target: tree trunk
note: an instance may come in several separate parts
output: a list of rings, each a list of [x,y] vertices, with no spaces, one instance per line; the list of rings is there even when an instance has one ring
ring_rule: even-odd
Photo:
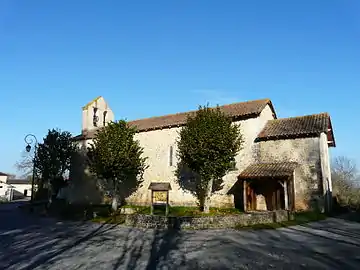
[[[114,192],[112,202],[112,209],[113,211],[117,211],[118,209],[118,205],[119,201],[117,191],[117,177],[115,177],[114,180]]]
[[[205,194],[204,205],[203,212],[205,213],[209,213],[210,205],[210,199],[212,191],[213,185],[213,179],[211,178],[208,183],[207,189]]]
[[[118,209],[118,201],[119,201],[116,195],[114,195],[112,201],[112,209],[113,211],[117,211]]]
[[[48,202],[49,208],[52,202],[52,185],[50,180],[48,180],[48,195],[47,193],[48,197],[47,195]]]

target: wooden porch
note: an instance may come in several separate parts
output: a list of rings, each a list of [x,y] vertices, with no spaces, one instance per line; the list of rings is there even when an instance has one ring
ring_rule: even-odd
[[[294,210],[294,203],[295,199],[293,195],[293,179],[264,179],[253,179],[243,180],[243,188],[244,196],[243,194],[244,204],[244,211],[263,211],[286,210]]]
[[[263,211],[286,210],[294,210],[295,206],[294,181],[294,171],[297,165],[298,164],[288,162],[286,163],[272,163],[252,164],[241,173],[238,178],[241,185],[242,198],[243,210],[246,211]]]

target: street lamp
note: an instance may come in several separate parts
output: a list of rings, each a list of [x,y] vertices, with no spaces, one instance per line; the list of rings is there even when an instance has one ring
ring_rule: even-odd
[[[25,136],[24,140],[27,145],[25,148],[26,152],[30,152],[32,147],[31,145],[35,146],[34,147],[33,168],[32,180],[31,189],[31,202],[33,202],[34,194],[34,190],[35,172],[35,158],[38,142],[36,136],[32,134],[29,134]]]
[[[29,145],[26,146],[26,151],[29,152],[30,152],[31,148],[31,146]]]

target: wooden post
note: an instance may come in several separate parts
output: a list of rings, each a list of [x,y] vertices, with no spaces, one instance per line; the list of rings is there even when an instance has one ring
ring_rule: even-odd
[[[243,180],[243,196],[244,212],[248,211],[247,210],[247,192],[246,185],[247,187],[246,183],[246,180]]]
[[[169,190],[171,190],[171,186],[170,183],[158,182],[159,183],[152,182],[154,183],[150,183],[149,188],[151,191],[151,215],[154,215],[154,207],[158,205],[164,206],[165,203],[165,214],[168,215],[169,211]],[[155,199],[155,203],[154,200],[154,191],[156,195],[156,193],[159,193],[157,197]],[[162,195],[163,195],[165,191],[166,195],[166,202],[164,199]]]
[[[168,207],[169,209],[169,191],[167,191],[166,194],[167,194],[166,199],[166,210],[165,215],[167,216],[169,211]]]
[[[284,186],[283,184],[284,190],[284,194],[285,206],[285,210],[289,210],[288,190],[287,187],[288,185],[287,180],[284,180]]]
[[[151,215],[153,215],[154,206],[153,203],[153,190],[151,190]]]

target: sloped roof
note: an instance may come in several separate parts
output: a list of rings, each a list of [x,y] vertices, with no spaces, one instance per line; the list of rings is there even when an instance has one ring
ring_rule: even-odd
[[[170,183],[166,182],[154,182],[150,183],[148,190],[149,189],[155,191],[166,191],[171,190],[171,186]]]
[[[321,113],[317,114],[295,117],[274,119],[275,120],[269,120],[263,129],[258,136],[258,140],[272,140],[279,139],[296,138],[318,136],[323,132],[328,133],[328,141],[330,146],[335,146],[335,141],[331,123],[330,117],[328,113]]]
[[[168,128],[176,126],[181,126],[185,124],[188,116],[190,116],[196,113],[196,111],[187,112],[174,114],[137,120],[131,121],[129,123],[134,126],[136,126],[139,131],[146,131],[154,129],[164,128]],[[270,104],[272,108],[271,101],[268,99],[263,99],[261,100],[256,100],[231,104],[220,106],[221,111],[222,111],[231,117],[245,117],[258,116],[262,111],[266,105]]]
[[[1,173],[0,171],[0,176],[8,176],[10,175],[2,172]]]
[[[32,184],[30,183],[32,182],[27,179],[7,179],[6,183],[11,185],[22,184]]]
[[[287,177],[292,175],[295,169],[298,165],[298,163],[294,162],[279,162],[277,163],[256,163],[249,165],[246,169],[242,171],[238,177],[244,179],[264,178],[267,177],[271,178],[274,177]]]
[[[142,132],[159,129],[176,127],[185,125],[188,116],[190,116],[196,113],[196,111],[186,112],[173,114],[162,116],[148,118],[129,121],[129,125],[137,127],[138,132]],[[242,102],[219,106],[222,111],[231,117],[235,119],[248,118],[257,117],[268,104],[273,112],[275,118],[276,118],[276,114],[270,99],[261,99],[259,100],[254,100],[250,101]],[[90,139],[94,137],[97,131],[95,130],[77,136],[73,138],[75,140]]]

